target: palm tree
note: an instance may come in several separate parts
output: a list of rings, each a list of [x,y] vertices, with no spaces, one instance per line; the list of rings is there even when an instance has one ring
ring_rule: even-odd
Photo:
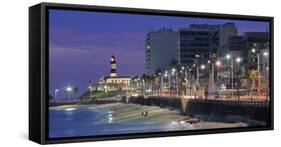
[[[177,96],[179,93],[179,77],[180,69],[181,69],[179,65],[177,60],[173,59],[172,59],[170,63],[170,67],[173,71],[174,68],[175,72],[174,75],[175,73],[175,84]]]
[[[73,89],[73,93],[76,94],[79,92],[79,88],[78,87],[74,87]]]
[[[49,94],[49,101],[53,99],[53,96]]]
[[[142,89],[141,87],[142,93],[144,95],[145,95],[146,85],[147,75],[146,74],[142,74],[141,79],[141,85]]]
[[[139,80],[138,76],[135,76],[131,78],[130,82],[134,88],[133,90],[137,91],[137,88]]]
[[[160,72],[162,72],[160,68],[159,67],[156,71],[155,69],[154,75],[155,75],[154,79],[155,77],[154,81],[157,88],[156,87],[157,91],[157,95],[159,96],[159,93],[160,95],[162,88],[161,90],[162,86],[161,83],[162,85],[162,79],[161,81],[162,77],[162,73]]]
[[[254,85],[254,81],[258,79],[258,74],[257,70],[250,70],[249,76],[251,80],[251,101],[253,99],[252,96],[253,89]]]

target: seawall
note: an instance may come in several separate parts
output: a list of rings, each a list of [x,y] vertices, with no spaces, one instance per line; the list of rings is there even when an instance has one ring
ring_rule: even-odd
[[[120,100],[124,103],[131,103],[143,105],[157,106],[162,107],[167,107],[173,109],[179,110],[183,114],[199,114],[210,115],[212,114],[224,116],[231,115],[239,116],[249,118],[255,120],[261,121],[268,122],[270,118],[270,110],[269,103],[264,101],[234,101],[216,100],[194,99],[170,98],[172,97],[158,97],[154,96],[145,98],[142,95],[137,97],[124,97]]]

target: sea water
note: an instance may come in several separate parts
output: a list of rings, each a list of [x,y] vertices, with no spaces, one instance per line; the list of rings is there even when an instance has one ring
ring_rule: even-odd
[[[51,109],[49,109],[49,138],[71,137],[92,136],[102,135],[123,134],[138,133],[151,132],[168,131],[192,129],[192,126],[178,122],[174,121],[152,121],[145,119],[141,119],[122,122],[115,122],[116,114],[112,111],[110,111],[92,106],[94,107],[66,107]]]

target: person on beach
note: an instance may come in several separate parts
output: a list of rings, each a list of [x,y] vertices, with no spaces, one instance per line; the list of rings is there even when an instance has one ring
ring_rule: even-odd
[[[145,111],[145,116],[144,114],[145,117],[148,116],[148,111]]]

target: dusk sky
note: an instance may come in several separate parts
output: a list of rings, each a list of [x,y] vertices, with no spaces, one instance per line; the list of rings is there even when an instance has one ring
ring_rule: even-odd
[[[54,95],[54,89],[58,88],[62,89],[69,85],[78,87],[81,95],[87,89],[90,80],[97,82],[100,77],[109,75],[110,69],[109,62],[111,55],[115,55],[117,62],[117,71],[118,75],[126,76],[141,75],[144,71],[144,43],[146,35],[152,27],[153,31],[165,27],[173,28],[175,30],[180,27],[187,27],[191,24],[195,23],[220,24],[231,22],[235,23],[240,34],[250,31],[265,31],[269,30],[269,23],[265,22],[228,20],[218,19],[208,19],[185,17],[155,16],[149,15],[108,13],[64,10],[49,10],[49,72],[50,94]],[[64,96],[60,94],[59,96]]]

